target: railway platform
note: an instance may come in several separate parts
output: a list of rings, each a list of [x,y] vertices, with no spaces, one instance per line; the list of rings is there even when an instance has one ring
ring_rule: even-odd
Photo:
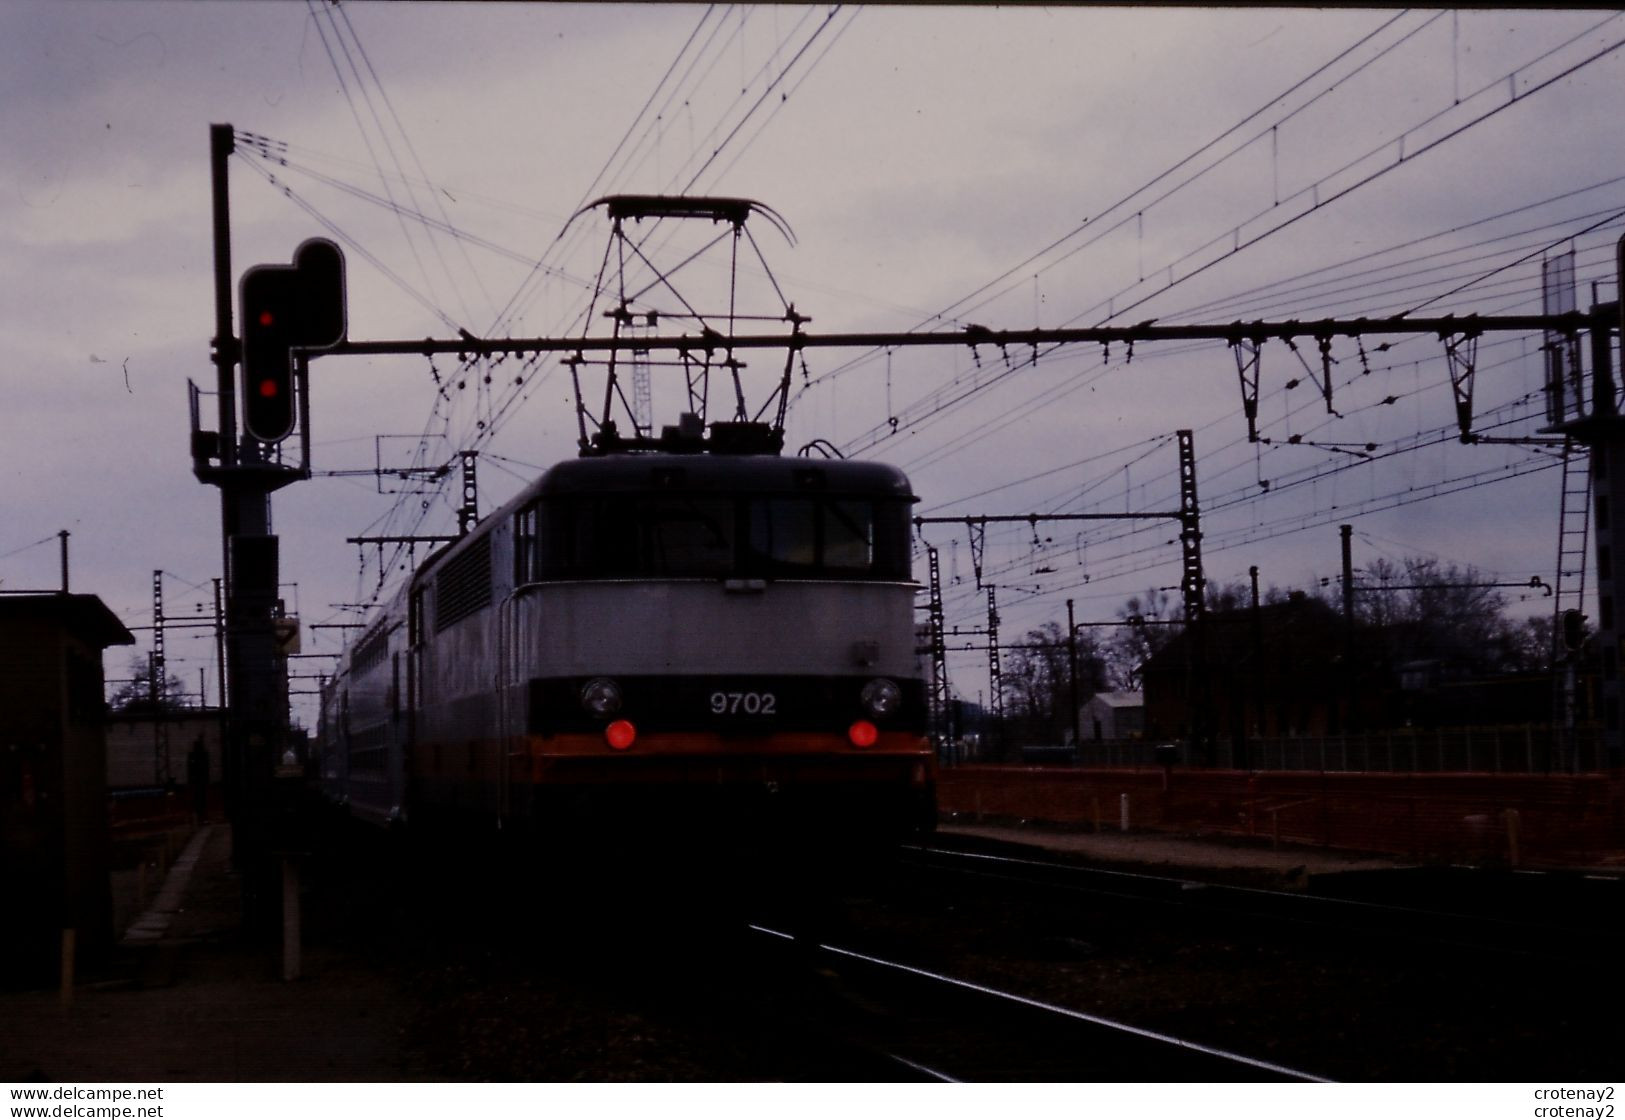
[[[1276,847],[1268,843],[1145,832],[1096,832],[1046,825],[949,819],[938,825],[939,836],[1029,848],[1037,852],[1055,853],[1096,864],[1192,878],[1241,879],[1260,885],[1287,887],[1305,885],[1312,877],[1351,872],[1398,870],[1416,865],[1384,856],[1362,854],[1293,844]]]
[[[154,896],[124,932],[110,959],[81,974],[67,999],[57,990],[0,993],[0,1082],[109,1083],[173,1082],[346,1082],[414,1079],[412,1063],[403,1040],[413,1003],[394,981],[372,970],[360,955],[327,945],[305,945],[301,980],[283,982],[273,949],[240,933],[240,890],[230,865],[230,831],[221,823],[195,832]]]
[[[1509,876],[1527,885],[1541,879],[1557,883],[1587,880],[1625,884],[1625,861],[1616,850],[1601,852],[1588,859],[1534,862],[1517,868],[1407,860],[1395,856],[1287,842],[1273,843],[1267,838],[1146,831],[1122,832],[998,818],[978,821],[968,815],[956,818],[949,814],[939,824],[937,836],[950,845],[985,849],[1000,854],[1030,854],[1034,858],[1058,857],[1101,868],[1276,890],[1316,890],[1345,875],[1344,880],[1442,882],[1441,875],[1460,876],[1479,872],[1485,883],[1501,882]],[[1468,880],[1457,878],[1455,890]],[[1476,889],[1505,890],[1483,886]]]

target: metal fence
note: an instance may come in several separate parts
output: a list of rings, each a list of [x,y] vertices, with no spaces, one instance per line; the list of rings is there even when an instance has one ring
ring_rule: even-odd
[[[1007,751],[1001,759],[984,752],[959,751],[944,758],[945,762],[1006,762],[1096,767],[1139,767],[1171,763],[1186,767],[1270,771],[1368,772],[1475,772],[1498,773],[1594,772],[1604,769],[1601,728],[1578,727],[1568,743],[1561,731],[1542,724],[1507,727],[1393,730],[1340,735],[1215,740],[1208,758],[1186,741],[1124,740],[1087,741],[1078,748],[1068,745],[1026,745]]]

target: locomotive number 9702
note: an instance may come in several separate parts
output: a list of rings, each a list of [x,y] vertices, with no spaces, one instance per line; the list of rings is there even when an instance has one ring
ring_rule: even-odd
[[[777,696],[771,692],[732,692],[716,691],[711,694],[709,699],[711,712],[717,715],[771,715],[776,714]]]

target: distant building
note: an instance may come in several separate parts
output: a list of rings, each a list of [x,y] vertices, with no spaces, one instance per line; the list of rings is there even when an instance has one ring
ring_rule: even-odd
[[[155,713],[144,706],[107,715],[107,782],[110,790],[118,791],[187,784],[189,756],[193,748],[201,740],[208,759],[209,784],[216,785],[222,779],[221,731],[222,712],[214,708],[168,709]]]
[[[1145,707],[1144,694],[1139,691],[1115,691],[1097,693],[1081,707],[1080,727],[1084,742],[1141,738],[1145,729]]]
[[[111,941],[102,655],[106,646],[134,644],[134,637],[97,596],[64,594],[0,596],[0,896],[7,902],[7,917],[0,925],[0,971],[34,979],[55,967],[62,929],[75,929],[79,947],[95,950]]]
[[[1209,733],[1219,739],[1336,734],[1361,721],[1369,726],[1377,716],[1376,710],[1351,710],[1351,696],[1362,697],[1362,703],[1379,701],[1384,684],[1367,676],[1355,682],[1346,678],[1349,637],[1340,615],[1321,600],[1298,594],[1286,601],[1233,611],[1210,611],[1205,618],[1200,651],[1187,630],[1176,635],[1144,664],[1143,676],[1148,736],[1184,738],[1192,733],[1193,699],[1201,699],[1207,706]]]
[[[1351,634],[1340,612],[1319,599],[1297,594],[1286,601],[1206,615],[1199,651],[1189,631],[1179,633],[1145,663],[1143,670],[1147,736],[1183,739],[1193,734],[1194,701],[1206,705],[1207,732],[1216,744],[1230,743],[1239,760],[1244,739],[1317,738],[1386,729],[1524,725],[1551,721],[1553,680],[1544,672],[1484,674],[1451,660],[1402,658],[1389,651],[1382,631],[1361,625]],[[1576,697],[1581,720],[1592,717],[1584,668]]]

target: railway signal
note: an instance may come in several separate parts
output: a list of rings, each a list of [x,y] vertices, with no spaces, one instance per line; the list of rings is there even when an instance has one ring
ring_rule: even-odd
[[[347,332],[343,253],[334,242],[316,237],[302,243],[295,253],[293,266],[263,265],[246,270],[241,281],[244,426],[254,438],[266,443],[278,443],[292,432],[296,414],[295,350],[309,351],[329,348],[343,341]]]
[[[1585,615],[1577,609],[1568,609],[1563,612],[1561,619],[1563,645],[1568,652],[1573,653],[1579,650],[1585,642]]]

